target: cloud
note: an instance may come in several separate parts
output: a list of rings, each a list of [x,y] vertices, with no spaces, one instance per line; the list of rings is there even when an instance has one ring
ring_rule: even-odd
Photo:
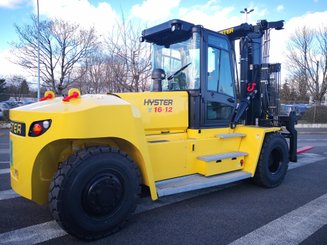
[[[221,1],[217,0],[209,0],[202,4],[198,4],[187,7],[181,7],[181,0],[168,0],[164,1],[158,0],[144,0],[140,3],[132,6],[128,18],[132,18],[140,20],[148,26],[154,25],[173,18],[179,18],[195,24],[199,24],[209,29],[216,31],[231,27],[236,26],[245,21],[245,16],[239,13],[243,6],[234,5],[222,6]],[[120,17],[113,9],[109,3],[104,0],[96,5],[92,5],[89,0],[40,0],[40,9],[41,17],[60,18],[80,24],[85,27],[94,26],[99,33],[104,35],[110,33],[112,27]],[[305,25],[309,27],[318,27],[325,25],[323,21],[327,19],[327,11],[323,12],[306,13],[305,15],[292,18],[285,23],[285,29],[279,31],[271,30],[270,62],[277,62],[284,63],[283,66],[282,76],[285,77],[286,71],[286,62],[287,44],[290,38],[296,29]],[[266,18],[269,12],[264,5],[256,5],[251,1],[246,8],[255,10],[247,16],[249,23],[256,23],[256,20]],[[0,74],[17,74],[18,70],[16,66],[8,61],[3,57],[11,55],[9,50],[0,54]],[[0,0],[0,7],[5,5],[5,3],[11,3],[11,7],[28,0]],[[276,7],[276,11],[280,11],[284,10],[283,4]],[[36,1],[33,1],[35,11],[36,9]]]
[[[39,7],[40,15],[50,18],[59,18],[71,22],[77,23],[86,28],[94,26],[99,33],[100,34],[104,34],[110,32],[113,25],[117,22],[119,18],[117,14],[113,9],[110,4],[105,2],[101,2],[96,6],[92,5],[88,0],[55,0],[57,1],[49,0],[41,0]],[[36,13],[36,3],[34,3],[34,8]]]
[[[111,32],[112,28],[120,18],[112,8],[111,5],[103,1],[94,6],[87,0],[39,0],[39,7],[41,19],[46,18],[59,18],[76,23],[85,28],[94,27],[99,35],[106,35]],[[8,49],[0,52],[0,74],[6,76],[10,76],[18,74],[30,79],[34,79],[28,71],[9,61],[9,58],[13,59],[12,52]],[[0,0],[0,6],[14,7],[24,3],[33,4],[35,14],[37,11],[36,0]]]
[[[223,29],[236,25],[240,24],[242,17],[241,15],[237,16],[233,16],[232,13],[235,9],[233,6],[223,7],[215,0],[210,0],[204,4],[194,5],[188,8],[180,8],[178,11],[177,17],[184,20],[192,23],[201,25],[208,29],[217,30],[217,31]]]
[[[286,78],[288,74],[287,73],[287,69],[286,63],[287,59],[286,54],[287,56],[287,46],[290,39],[297,29],[301,28],[305,26],[312,29],[316,29],[326,25],[324,20],[327,20],[327,11],[322,12],[316,12],[304,14],[304,15],[292,18],[285,22],[284,29],[279,31],[271,31],[271,40],[270,58],[270,62],[278,62],[282,63],[282,78]]]
[[[0,65],[1,63],[0,70],[0,75],[3,76],[7,77],[19,74],[25,77],[30,77],[31,75],[27,70],[11,62],[10,60],[14,58],[10,49],[8,49],[1,52],[0,53]]]
[[[203,25],[206,28],[213,30],[219,30],[239,25],[246,21],[245,15],[240,13],[241,8],[239,6],[231,5],[223,7],[220,3],[220,1],[214,0],[210,0],[203,4],[193,5],[192,7],[186,8],[180,8],[178,14],[178,18],[197,24]],[[255,24],[258,19],[261,19],[267,15],[267,9],[263,7],[255,5],[251,2],[248,7],[249,10],[254,9],[254,11],[247,15],[248,23],[253,23]]]
[[[170,17],[174,9],[178,8],[181,0],[164,0],[166,1],[158,0],[145,0],[140,4],[132,5],[131,12],[133,16],[138,18],[147,23],[149,22],[151,23],[160,21],[165,20]]]
[[[27,1],[25,0],[0,0],[0,8],[8,8],[12,9],[17,7],[21,5],[23,3]]]
[[[276,8],[277,12],[283,12],[285,8],[284,9],[284,5],[280,4],[282,5],[278,5]]]

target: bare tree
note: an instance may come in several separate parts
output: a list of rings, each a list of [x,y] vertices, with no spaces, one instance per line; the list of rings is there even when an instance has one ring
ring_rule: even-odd
[[[123,17],[123,22],[117,22],[109,36],[107,37],[103,47],[99,45],[97,51],[92,53],[92,54],[80,67],[79,72],[80,78],[75,85],[84,93],[97,93],[120,92],[143,91],[148,90],[149,86],[150,70],[151,69],[150,48],[149,44],[140,43],[139,40],[141,29],[133,25],[132,22],[125,22]]]
[[[308,90],[318,104],[320,104],[327,90],[327,27],[323,28],[319,31],[310,29],[306,27],[302,27],[301,29],[296,30],[289,43],[288,62],[290,69],[292,72],[293,79],[303,96],[304,91]]]
[[[309,101],[309,95],[310,93],[308,89],[308,84],[306,76],[304,74],[293,72],[293,74],[290,78],[291,83],[294,91],[294,95],[292,95],[296,97],[291,99],[295,100],[294,99],[299,102],[304,102],[302,103]]]
[[[283,83],[280,94],[280,98],[283,103],[288,102],[289,102],[291,93],[291,90],[288,82],[287,80]]]
[[[91,57],[85,60],[85,62],[80,66],[79,73],[80,79],[73,85],[78,87],[82,93],[98,93],[119,92],[123,91],[118,83],[118,78],[122,76],[118,73],[119,69],[119,63],[117,63],[115,59],[112,59],[112,56],[107,54],[102,49],[98,49],[97,52],[94,52]]]
[[[326,97],[327,91],[327,26],[324,26],[319,30],[318,37],[319,46],[321,51],[321,60],[320,64],[321,68],[321,75],[322,79],[321,86],[321,93],[322,91],[320,102],[321,102],[323,97],[327,98]]]
[[[280,92],[280,98],[282,103],[293,103],[297,102],[299,97],[296,91],[296,89],[294,85],[294,82],[290,82],[287,80],[286,79],[282,86]]]
[[[75,70],[83,60],[89,57],[96,45],[96,37],[94,29],[86,30],[82,29],[79,25],[68,23],[62,20],[55,19],[50,21],[46,20],[40,22],[40,66],[41,80],[58,94],[61,94],[63,90],[67,88],[77,78]],[[35,74],[37,67],[38,35],[37,17],[32,16],[32,24],[20,27],[15,25],[20,41],[12,43],[14,50],[14,54],[18,59],[14,62],[30,70]]]
[[[11,97],[10,96],[8,92],[8,88],[6,84],[6,79],[2,78],[0,78],[0,102],[3,101],[7,100]]]
[[[139,39],[141,32],[141,28],[136,26],[130,21],[126,21],[123,17],[121,22],[116,24],[110,36],[107,37],[106,41],[106,45],[108,52],[108,60],[110,65],[109,68],[111,73],[114,74],[115,83],[117,85],[115,89],[121,92],[126,91],[146,91],[149,87],[149,83],[151,67],[151,50],[149,45],[145,43],[141,43]]]
[[[108,67],[106,55],[100,50],[98,50],[92,54],[92,56],[85,60],[85,61],[81,66],[79,70],[80,77],[76,84],[79,88],[82,93],[103,93],[108,92],[106,86],[108,79],[110,79],[107,75],[107,65]]]
[[[8,84],[8,92],[12,98],[13,97],[16,101],[20,101],[22,97],[26,97],[30,96],[30,91],[29,86],[25,78],[21,76],[17,75],[12,76],[7,78]]]

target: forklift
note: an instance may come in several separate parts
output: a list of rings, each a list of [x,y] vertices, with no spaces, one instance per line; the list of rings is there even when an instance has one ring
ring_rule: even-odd
[[[294,113],[279,115],[279,93],[281,64],[268,64],[270,31],[283,29],[283,21],[270,22],[262,20],[253,25],[246,23],[217,32],[185,21],[174,19],[144,30],[139,41],[152,43],[152,83],[150,92],[134,93],[82,94],[76,89],[71,89],[66,97],[56,97],[53,92],[47,91],[40,102],[16,108],[10,111],[11,128],[10,137],[10,164],[11,186],[18,194],[39,204],[49,204],[51,214],[61,227],[68,233],[82,240],[93,240],[101,238],[119,230],[134,211],[141,194],[148,193],[153,201],[165,196],[226,184],[250,178],[256,184],[270,189],[281,184],[287,172],[289,161],[296,162],[297,134],[295,129],[296,117]],[[240,82],[238,82],[235,50],[236,42],[240,45]]]

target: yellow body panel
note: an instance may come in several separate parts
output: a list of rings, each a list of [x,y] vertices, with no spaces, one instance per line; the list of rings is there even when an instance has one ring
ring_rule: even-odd
[[[140,111],[146,136],[147,135],[152,134],[168,133],[179,132],[185,132],[188,127],[188,96],[187,92],[146,92],[144,93],[126,93],[118,94],[121,98],[137,107]]]
[[[12,188],[19,194],[38,203],[45,203],[50,182],[59,165],[75,152],[86,147],[98,145],[112,146],[121,149],[134,159],[141,172],[143,184],[149,186],[152,199],[157,199],[155,182],[176,177],[198,173],[208,176],[241,169],[254,175],[265,134],[280,130],[279,128],[266,128],[239,126],[234,130],[229,128],[201,129],[188,129],[188,94],[184,92],[160,92],[156,93],[140,93],[112,95],[85,95],[67,102],[63,102],[61,97],[21,107],[10,111],[10,119],[14,122],[26,123],[26,133],[25,137],[15,134],[20,130],[15,123],[10,135],[11,149],[11,180]],[[241,151],[248,152],[247,156],[228,160],[205,162],[198,159],[199,156],[226,153],[233,151]],[[37,137],[28,136],[30,126],[33,122],[51,119],[51,126],[45,133]],[[245,137],[221,139],[216,135],[230,133],[244,133]],[[244,159],[244,165],[240,164],[240,159]]]
[[[267,133],[275,132],[280,130],[280,128],[264,128],[248,126],[238,126],[235,130],[228,128],[204,129],[200,130],[188,129],[186,133],[168,134],[164,134],[147,137],[152,168],[154,172],[154,177],[155,181],[198,173],[207,176],[224,173],[241,169],[254,175],[257,164],[260,154],[264,138]],[[199,160],[198,157],[202,156],[232,152],[235,151],[241,151],[249,154],[246,156],[238,157],[234,160],[230,159],[225,159],[220,162],[213,161],[208,163]],[[246,135],[245,137],[227,138],[224,139],[217,137],[221,134],[231,134],[234,133],[241,133]],[[243,159],[243,165],[240,164]]]
[[[187,169],[187,163],[186,159],[188,150],[187,149],[187,145],[185,140],[181,141],[168,142],[156,143],[150,143],[148,144],[150,155],[150,157],[153,169],[155,181],[181,176],[188,174]]]
[[[223,134],[232,133],[231,128],[219,128],[215,129],[202,129],[201,131],[197,130],[189,130],[189,138],[193,139],[192,142],[192,147],[194,150],[192,162],[192,169],[195,173],[199,173],[208,176],[216,174],[223,173],[239,169],[238,164],[236,168],[233,161],[231,165],[227,159],[223,160],[219,163],[213,162],[204,162],[197,159],[198,157],[203,156],[226,153],[234,151],[238,151],[239,146],[241,138],[225,139],[223,140],[218,137],[218,135]]]
[[[237,170],[242,169],[242,166],[240,162],[245,157],[238,157],[235,159],[224,159],[218,162],[214,161],[208,162],[200,161],[199,159],[196,163],[197,167],[197,172],[205,176],[209,176],[228,172]]]
[[[83,144],[93,145],[101,139],[104,145],[120,145],[140,162],[137,162],[142,173],[144,173],[144,182],[154,190],[153,186],[154,184],[147,146],[146,144],[141,115],[136,107],[114,96],[104,95],[88,95],[68,102],[62,102],[62,98],[57,98],[53,100],[49,101],[40,102],[16,109],[10,111],[10,120],[17,122],[24,122],[26,125],[26,136],[24,137],[11,133],[10,137],[12,146],[11,181],[12,187],[16,192],[25,197],[41,203],[46,202],[47,189],[55,169],[57,169],[59,163],[66,159],[74,150],[74,146],[82,146],[78,141],[83,141]],[[36,137],[31,137],[27,136],[29,128],[32,122],[38,121],[47,119],[52,119],[51,127],[43,135]],[[151,193],[155,197],[157,193]]]
[[[238,126],[235,131],[235,132],[239,133],[243,133],[247,135],[247,136],[243,138],[241,143],[240,146],[240,151],[247,152],[248,154],[245,158],[244,166],[243,170],[250,173],[254,176],[257,164],[263,144],[264,140],[266,134],[280,131],[282,129],[278,127],[263,128],[254,126]]]

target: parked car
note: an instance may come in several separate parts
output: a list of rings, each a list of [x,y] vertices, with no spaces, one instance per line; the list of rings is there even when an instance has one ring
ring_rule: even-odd
[[[2,103],[6,103],[10,108],[11,109],[17,107],[21,105],[21,102],[15,101],[6,101]]]
[[[1,102],[0,105],[0,120],[4,120],[8,115],[8,113],[10,109],[10,108],[7,103],[3,102]]]
[[[306,110],[310,109],[312,106],[313,105],[305,104],[281,104],[281,114],[286,114],[288,115],[291,111],[295,111],[296,113],[297,118],[300,119],[302,117]]]

